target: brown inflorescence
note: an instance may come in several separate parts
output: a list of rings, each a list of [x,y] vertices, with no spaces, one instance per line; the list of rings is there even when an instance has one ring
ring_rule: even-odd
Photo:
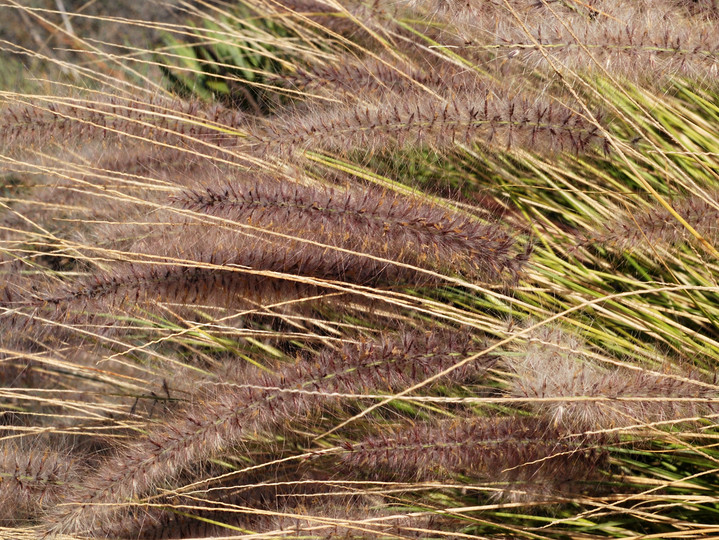
[[[644,369],[601,365],[591,357],[591,352],[581,338],[554,326],[543,326],[531,334],[520,355],[509,357],[506,363],[515,376],[511,378],[511,395],[527,399],[527,406],[554,424],[579,432],[612,429],[632,426],[637,427],[655,422],[680,422],[710,413],[718,408],[715,386],[691,377],[691,372],[676,370],[665,374],[648,372]]]
[[[218,452],[237,444],[243,439],[290,419],[304,416],[339,399],[337,395],[370,392],[388,392],[407,387],[440,373],[458,362],[471,349],[472,339],[463,332],[448,332],[441,333],[409,333],[356,344],[348,344],[339,351],[326,351],[281,370],[276,375],[248,374],[243,384],[219,384],[213,393],[195,397],[194,404],[174,414],[172,419],[150,430],[147,437],[125,445],[93,471],[88,471],[82,487],[74,492],[67,505],[50,517],[49,526],[57,532],[99,534],[124,518],[127,508],[105,504],[113,501],[145,496],[158,485],[169,483],[182,471],[216,456]],[[458,381],[481,374],[495,359],[487,358],[454,370],[439,382]]]
[[[583,482],[588,481],[607,457],[599,438],[578,437],[569,432],[533,417],[475,418],[449,420],[437,423],[421,423],[379,436],[375,436],[355,444],[347,444],[347,450],[342,459],[347,469],[382,480],[446,480],[452,477],[464,476],[480,481],[501,498],[513,501],[551,500],[552,496],[566,496],[579,493]]]

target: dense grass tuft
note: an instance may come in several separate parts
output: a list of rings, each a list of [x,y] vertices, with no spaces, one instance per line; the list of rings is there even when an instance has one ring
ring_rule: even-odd
[[[49,1],[0,3],[0,16],[27,29],[0,30],[0,65],[26,66],[23,87],[0,88],[0,360],[3,410],[0,416],[0,538],[628,538],[713,537],[716,530],[719,307],[719,137],[719,31],[716,1],[525,0],[364,2],[297,1],[173,2],[138,19],[97,12],[97,5]],[[122,39],[124,29],[148,38],[143,44]]]

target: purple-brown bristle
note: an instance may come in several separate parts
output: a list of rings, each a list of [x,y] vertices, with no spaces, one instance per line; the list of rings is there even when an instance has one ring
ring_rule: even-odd
[[[248,375],[242,385],[217,384],[215,394],[204,397],[198,396],[195,404],[176,414],[171,421],[159,425],[148,433],[147,437],[125,445],[93,472],[88,473],[83,487],[76,492],[71,504],[53,516],[53,529],[59,532],[86,533],[108,527],[123,515],[124,509],[105,504],[113,500],[146,495],[157,484],[171,481],[182,470],[212,458],[221,450],[237,444],[244,438],[296,417],[301,417],[339,399],[332,393],[388,392],[415,384],[441,372],[459,361],[472,347],[472,338],[463,332],[448,331],[431,333],[413,332],[358,344],[347,344],[339,351],[326,351],[281,370],[277,375]],[[495,361],[486,357],[484,361],[464,366],[438,382],[458,381],[481,374]],[[281,389],[299,389],[307,392],[285,392]]]
[[[658,246],[670,247],[693,240],[694,236],[664,207],[655,202],[650,209],[628,212],[620,212],[614,220],[604,224],[603,228],[598,230],[591,241],[612,246],[620,250],[647,249]],[[719,192],[711,191],[707,197],[691,196],[679,197],[669,201],[675,211],[692,227],[709,242],[717,242],[719,238]]]
[[[516,397],[526,398],[531,409],[554,423],[579,432],[635,426],[664,421],[681,422],[714,412],[717,408],[716,400],[717,392],[713,386],[691,378],[689,374],[678,376],[655,374],[640,370],[619,367],[605,368],[591,358],[590,351],[582,339],[556,327],[541,327],[533,333],[519,356],[513,356],[506,362],[515,376],[511,380],[511,394]],[[542,398],[558,398],[544,402]]]
[[[387,434],[368,438],[361,442],[349,445],[342,459],[348,469],[381,480],[446,480],[454,476],[462,476],[481,480],[504,491],[503,498],[516,501],[541,499],[579,489],[581,481],[589,478],[606,458],[606,453],[598,446],[599,438],[593,441],[576,437],[536,418],[501,417],[497,418],[466,418],[436,423],[422,423]]]
[[[328,107],[305,114],[299,114],[269,122],[261,129],[251,130],[253,147],[265,152],[293,153],[308,149],[319,150],[349,151],[354,150],[373,151],[388,147],[421,146],[444,148],[460,144],[485,143],[504,149],[514,147],[582,151],[594,144],[602,146],[606,143],[597,126],[559,102],[508,96],[502,89],[487,89],[458,94],[446,100],[411,91],[399,95],[390,103],[363,104]]]
[[[298,235],[310,233],[315,240],[330,245],[369,253],[387,259],[440,271],[448,271],[492,282],[517,280],[528,252],[517,251],[513,237],[498,224],[481,223],[478,219],[451,211],[444,207],[404,195],[375,188],[341,190],[324,187],[282,184],[274,181],[258,181],[252,186],[229,183],[196,191],[187,191],[176,199],[185,208],[255,226]]]
[[[0,522],[5,527],[26,521],[35,522],[41,514],[54,506],[76,487],[80,479],[78,463],[68,454],[40,447],[25,448],[20,444],[5,443],[0,450]]]

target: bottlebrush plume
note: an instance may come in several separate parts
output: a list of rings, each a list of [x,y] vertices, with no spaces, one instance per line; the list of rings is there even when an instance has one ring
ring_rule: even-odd
[[[716,16],[719,11],[719,5],[716,0],[638,0],[630,5],[619,0],[592,0],[586,3],[586,8],[595,10],[600,13],[612,13],[616,10],[626,9],[628,7],[633,7],[642,13],[653,9],[661,13],[670,13],[678,10],[687,14],[695,16],[698,15],[706,17]],[[675,14],[673,15],[680,15],[683,13]]]
[[[492,282],[517,280],[523,264],[528,259],[530,246],[523,252],[516,250],[512,236],[497,224],[488,224],[419,199],[368,186],[361,189],[340,189],[260,180],[251,185],[227,184],[186,192],[176,199],[184,208],[298,236],[311,231],[313,239],[321,243],[367,253],[387,259],[432,270],[447,271]],[[370,263],[352,262],[353,267]]]
[[[642,2],[611,2],[595,2],[592,6],[572,3],[572,8],[564,8],[558,3],[549,3],[542,16],[527,19],[523,28],[512,18],[503,18],[488,32],[478,28],[473,44],[467,47],[468,54],[477,53],[476,58],[502,67],[505,71],[512,66],[523,66],[551,68],[546,62],[544,54],[579,73],[595,72],[601,69],[606,70],[610,75],[642,81],[653,85],[677,75],[700,79],[710,84],[719,72],[719,44],[715,38],[719,31],[719,25],[716,20],[686,17],[666,3],[654,2],[650,9]],[[543,47],[541,53],[536,43]]]
[[[453,27],[460,32],[465,42],[473,36],[477,38],[477,33],[496,25],[500,20],[509,20],[510,14],[503,0],[487,0],[480,2],[464,0],[402,0],[401,3],[409,6],[423,15],[433,20],[441,21]],[[511,0],[511,6],[524,18],[538,18],[544,15],[542,8],[545,0]]]
[[[524,74],[529,69],[553,70],[545,55],[579,73],[590,73],[605,69],[610,75],[654,85],[677,75],[693,78],[712,85],[719,70],[719,46],[714,36],[718,34],[717,18],[718,8],[713,0],[694,2],[667,0],[624,2],[616,0],[581,2],[516,1],[490,0],[482,2],[445,1],[429,0],[409,2],[427,16],[440,20],[454,30],[458,37],[448,30],[442,41],[460,50],[475,62],[488,67],[493,66],[505,77],[511,73]]]
[[[313,295],[319,291],[318,287],[298,285],[290,281],[253,275],[222,268],[205,268],[191,263],[224,265],[211,256],[191,260],[187,265],[172,265],[134,264],[119,265],[114,272],[103,275],[98,274],[81,283],[68,286],[63,290],[52,293],[35,302],[54,305],[61,309],[74,307],[97,300],[96,306],[123,307],[131,303],[149,303],[153,301],[166,301],[185,304],[202,303],[224,307],[235,307],[246,308],[253,305],[261,305],[302,293]]]
[[[279,302],[297,301],[274,310],[305,312],[308,308],[304,299],[312,299],[313,305],[318,304],[323,294],[333,291],[316,285],[248,273],[229,265],[219,254],[206,255],[195,251],[185,266],[169,260],[163,265],[160,260],[143,264],[117,260],[110,270],[93,272],[62,282],[33,275],[31,279],[14,279],[0,287],[0,337],[6,345],[25,341],[82,346],[87,346],[88,333],[98,336],[152,332],[153,324],[148,327],[138,327],[117,315],[147,319],[147,313],[158,312],[157,302],[173,303],[188,321],[198,319],[194,307],[199,305],[206,309],[229,309],[246,311],[244,319],[272,315],[261,308]],[[274,257],[275,264],[283,264],[282,258]]]
[[[465,418],[435,423],[422,423],[378,437],[370,437],[357,444],[349,444],[342,460],[349,469],[381,480],[437,480],[444,481],[453,476],[464,476],[495,484],[504,491],[502,498],[515,501],[538,501],[560,493],[577,492],[580,483],[588,479],[606,459],[606,453],[597,446],[600,440],[571,437],[567,433],[536,418]]]
[[[24,447],[18,444],[6,443],[0,449],[0,499],[3,503],[0,507],[0,525],[8,526],[26,521],[35,521],[46,511],[58,503],[64,496],[75,488],[79,479],[79,464],[68,454],[37,446]]]
[[[332,248],[309,245],[299,240],[277,239],[261,233],[251,236],[215,228],[208,230],[189,225],[185,228],[172,226],[166,232],[158,225],[156,233],[136,244],[131,251],[140,261],[146,254],[154,257],[145,263],[116,261],[108,271],[100,272],[60,285],[50,283],[45,290],[42,285],[19,294],[17,288],[7,289],[5,308],[56,310],[55,318],[94,313],[98,310],[117,309],[130,304],[146,304],[161,301],[189,304],[198,302],[222,307],[252,308],[282,300],[315,296],[323,291],[323,287],[301,283],[302,277],[338,280],[368,285],[406,283],[416,284],[423,281],[423,275],[415,269],[336,250]],[[248,273],[242,268],[288,274],[287,279]],[[362,245],[350,245],[361,250]],[[370,240],[358,239],[362,244]],[[296,275],[301,281],[292,280]],[[97,309],[82,309],[91,306]]]
[[[205,182],[210,183],[216,182],[216,178],[238,174],[233,166],[216,159],[215,153],[207,149],[198,149],[197,153],[188,153],[187,149],[181,145],[179,147],[155,145],[151,146],[144,142],[134,141],[124,141],[114,154],[108,155],[98,151],[101,155],[91,171],[97,177],[106,176],[113,180],[117,177],[121,178],[132,175],[133,180],[146,184],[133,191],[128,185],[127,191],[140,198],[158,200],[157,194],[149,191],[148,187],[175,185],[187,187]],[[93,178],[93,184],[97,184],[101,178]],[[224,158],[232,159],[225,155]]]
[[[589,358],[587,346],[581,339],[556,327],[544,326],[531,334],[520,355],[510,357],[505,361],[515,376],[510,379],[512,396],[527,398],[529,407],[553,423],[575,431],[600,430],[669,420],[680,421],[708,414],[718,408],[718,404],[705,401],[718,398],[716,389],[691,380],[692,373],[669,373],[665,376],[619,367],[605,368]],[[568,398],[550,402],[530,401],[535,398]]]
[[[384,509],[380,498],[360,494],[352,495],[347,489],[322,480],[323,473],[297,467],[287,471],[261,470],[265,474],[245,475],[223,484],[221,489],[211,489],[189,497],[178,495],[153,500],[168,507],[138,507],[111,532],[112,538],[141,538],[145,540],[165,538],[207,538],[227,535],[232,532],[228,527],[238,527],[254,533],[269,533],[275,531],[293,531],[297,534],[304,533],[319,538],[365,538],[369,539],[394,537],[393,533],[404,538],[426,537],[421,533],[416,533],[408,527],[421,527],[426,530],[435,520],[428,516],[407,517]],[[190,505],[192,509],[182,513],[172,512],[179,505]]]
[[[54,270],[68,270],[78,264],[76,250],[68,250],[61,238],[80,243],[92,241],[117,248],[122,243],[128,244],[127,238],[111,234],[118,232],[119,225],[99,225],[97,223],[145,221],[147,212],[146,208],[132,200],[107,200],[107,190],[116,188],[124,179],[110,171],[83,170],[81,165],[68,163],[58,167],[56,163],[39,163],[38,166],[44,168],[49,174],[32,174],[9,167],[4,171],[15,173],[23,180],[11,209],[0,213],[0,241],[7,242],[6,247],[20,259],[31,257],[34,262],[39,262]],[[148,182],[141,187],[128,188],[127,192],[130,197],[137,195],[139,200],[146,200],[157,195]],[[38,227],[53,234],[56,239],[38,238]],[[110,211],[118,213],[114,216],[123,216],[122,220],[108,217]],[[33,242],[39,240],[42,247],[33,250]],[[94,157],[93,152],[87,154]]]
[[[82,487],[75,492],[68,506],[61,509],[47,522],[53,531],[89,534],[99,534],[125,517],[125,509],[107,503],[147,495],[154,486],[171,483],[180,472],[214,457],[218,452],[290,419],[303,416],[338,399],[331,393],[354,393],[368,391],[389,392],[412,385],[442,371],[459,361],[471,347],[472,339],[464,333],[448,331],[444,333],[406,333],[396,337],[388,336],[380,340],[346,345],[339,351],[326,351],[281,370],[277,375],[246,374],[243,385],[219,384],[213,393],[196,397],[193,405],[175,415],[172,420],[150,429],[146,438],[125,444],[94,471],[87,471]],[[456,381],[482,373],[494,360],[486,357],[482,362],[464,366],[438,382]],[[281,389],[305,390],[310,393],[285,392]]]
[[[641,248],[647,249],[651,246],[671,246],[693,240],[694,236],[663,207],[656,203],[650,208],[643,210],[633,210],[629,212],[618,212],[615,220],[605,224],[597,233],[592,241],[613,246],[622,251]],[[681,216],[701,235],[711,243],[719,242],[719,191],[710,191],[707,197],[689,196],[673,199],[670,203],[677,213]]]
[[[116,523],[104,530],[106,535],[113,538],[141,538],[145,540],[158,539],[225,536],[232,531],[227,526],[259,531],[270,531],[275,518],[272,514],[290,510],[301,503],[293,498],[298,489],[292,482],[304,479],[297,470],[279,471],[262,469],[263,474],[246,474],[241,477],[241,482],[223,486],[225,489],[206,492],[195,496],[185,497],[179,495],[156,498],[155,503],[168,506],[135,507]],[[320,483],[303,485],[302,494],[311,496],[320,494],[323,487]],[[173,512],[172,508],[179,505],[191,505],[193,509],[181,513]],[[208,468],[204,474],[213,475],[214,471]]]
[[[68,140],[119,138],[126,136],[178,146],[208,148],[196,141],[203,141],[212,145],[238,144],[236,136],[229,135],[227,129],[235,127],[244,121],[242,115],[236,111],[216,105],[204,107],[197,102],[165,99],[159,97],[143,100],[132,98],[125,99],[115,96],[110,98],[72,97],[50,100],[38,98],[25,98],[27,102],[19,104],[8,103],[0,109],[0,122],[4,127],[0,137],[0,145],[21,151],[27,148],[41,148],[53,143],[62,144]]]
[[[556,102],[510,96],[505,91],[488,89],[459,94],[446,100],[413,91],[400,93],[392,103],[383,102],[326,107],[307,113],[281,116],[256,129],[250,129],[252,147],[263,152],[295,153],[304,150],[329,150],[346,152],[359,149],[371,152],[389,148],[417,146],[427,146],[440,149],[459,144],[486,143],[502,148],[514,147],[542,149],[583,151],[593,144],[603,145],[604,141],[597,127],[586,120],[566,106]]]
[[[429,529],[432,525],[432,520],[426,517],[407,517],[403,514],[394,514],[377,508],[378,501],[362,501],[360,497],[322,496],[312,493],[285,493],[277,488],[276,499],[267,508],[256,501],[222,503],[227,507],[214,508],[210,503],[204,510],[205,504],[194,500],[186,502],[194,507],[191,512],[184,513],[149,511],[131,521],[113,537],[148,540],[227,537],[239,528],[247,532],[271,534],[293,532],[297,535],[324,539],[343,538],[361,540],[420,538],[437,538]],[[286,503],[295,494],[304,499],[304,503]]]
[[[410,203],[403,208],[415,212],[415,224],[407,214],[406,229],[398,238],[381,239],[386,223],[353,212],[350,206],[338,224],[331,215],[332,230],[323,231],[314,221],[314,215],[326,213],[319,207],[293,210],[287,224],[298,225],[306,218],[306,230],[289,230],[294,236],[315,238],[322,242],[336,240],[340,247],[354,252],[340,251],[330,244],[323,247],[285,238],[276,238],[260,231],[251,235],[189,222],[164,229],[160,226],[127,251],[138,261],[108,261],[108,270],[97,270],[64,283],[49,279],[18,287],[6,286],[0,304],[13,328],[25,332],[32,325],[35,338],[64,335],[76,328],[82,329],[92,325],[95,333],[115,332],[123,326],[117,319],[107,318],[107,313],[140,314],[148,310],[155,311],[157,302],[246,310],[246,317],[265,316],[262,306],[291,301],[283,310],[307,310],[305,299],[312,299],[313,305],[326,293],[337,293],[332,287],[302,282],[305,277],[375,286],[420,285],[437,283],[440,279],[406,263],[418,262],[433,270],[432,260],[421,261],[418,245],[427,237],[433,244],[434,258],[446,254],[441,267],[464,264],[476,272],[485,267],[484,275],[501,271],[512,276],[521,266],[526,254],[509,255],[512,241],[501,229],[460,220],[430,207],[427,221],[420,215],[421,208]],[[348,235],[344,224],[354,222],[364,227],[364,234]],[[345,293],[342,299],[335,294],[329,302],[345,301],[350,296],[361,303],[361,296]],[[267,210],[278,218],[284,211],[279,204]],[[488,245],[487,252],[471,253],[470,247]],[[283,276],[266,276],[260,272],[276,272]],[[400,217],[388,213],[389,224]],[[189,319],[197,318],[197,314],[187,313]]]

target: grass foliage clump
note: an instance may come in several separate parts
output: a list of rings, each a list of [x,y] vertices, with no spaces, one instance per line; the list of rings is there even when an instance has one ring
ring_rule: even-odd
[[[0,87],[0,375],[3,397],[0,431],[0,538],[559,538],[714,537],[719,507],[715,424],[719,408],[719,285],[719,9],[715,1],[530,0],[351,2],[265,0],[170,2],[133,18],[68,1],[19,3],[0,1],[0,16],[23,25],[0,35],[0,49],[14,83]]]

